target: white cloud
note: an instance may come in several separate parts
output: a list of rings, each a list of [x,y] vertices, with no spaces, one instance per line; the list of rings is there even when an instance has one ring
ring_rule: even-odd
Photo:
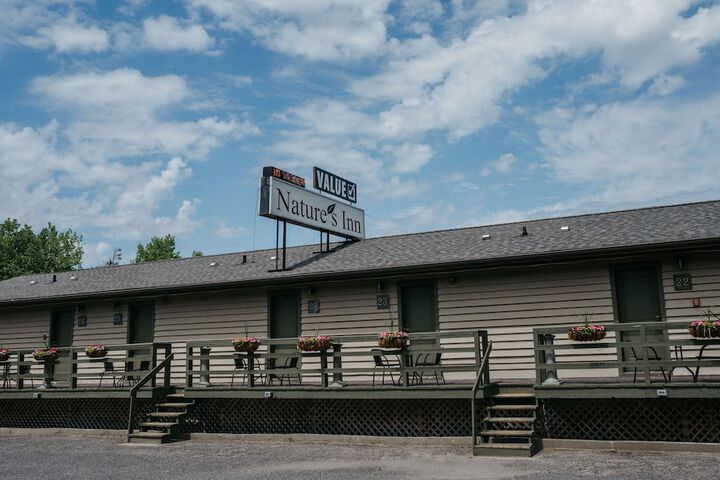
[[[413,144],[406,143],[395,146],[387,146],[386,150],[392,153],[395,158],[393,169],[396,173],[401,173],[418,172],[422,166],[429,162],[433,155],[433,150],[429,145],[423,144]]]
[[[155,234],[180,234],[192,231],[198,224],[194,214],[201,203],[196,199],[174,199],[178,187],[192,176],[189,159],[205,159],[210,151],[230,141],[258,131],[250,121],[209,117],[176,121],[163,120],[164,116],[180,107],[194,95],[180,76],[146,77],[136,70],[121,69],[115,71],[41,77],[32,82],[30,91],[50,107],[60,110],[69,119],[61,123],[56,120],[41,128],[22,127],[12,124],[0,124],[0,182],[8,188],[0,188],[0,215],[17,217],[31,224],[43,224],[49,219],[59,225],[100,231],[106,238],[140,240]]]
[[[720,149],[720,139],[716,134],[720,126],[720,93],[709,97],[692,101],[662,100],[643,98],[627,102],[611,103],[588,111],[558,110],[539,116],[540,136],[544,149],[545,165],[560,182],[593,185],[585,195],[554,206],[550,210],[583,210],[590,206],[597,207],[633,206],[640,203],[659,202],[669,199],[698,200],[717,197],[717,186],[720,182],[717,153]]]
[[[267,47],[281,52],[317,60],[351,59],[375,54],[383,48],[386,38],[386,10],[390,0],[298,0],[290,2],[282,0],[250,0],[242,2],[231,0],[186,0],[191,9],[210,13],[222,28],[234,31],[249,32]]]
[[[48,48],[53,47],[58,53],[69,53],[73,52],[84,53],[101,52],[107,49],[109,45],[109,39],[106,31],[94,25],[90,25],[86,26],[78,24],[73,18],[65,23],[52,25],[38,29],[38,35],[34,37],[29,37],[25,39],[25,44],[39,48]]]
[[[233,227],[228,225],[224,222],[219,222],[215,231],[216,235],[221,238],[231,238],[243,236],[247,234],[248,230],[243,227]]]
[[[493,161],[487,162],[481,171],[481,176],[489,176],[493,170],[503,174],[509,173],[512,169],[517,160],[516,156],[511,153],[505,153],[497,159]]]
[[[503,110],[502,104],[508,94],[546,76],[550,67],[543,64],[543,60],[600,53],[606,70],[614,73],[625,88],[633,89],[675,67],[691,64],[699,59],[703,48],[720,41],[720,6],[701,8],[689,19],[681,15],[691,4],[686,0],[618,2],[530,1],[525,11],[511,17],[498,17],[485,20],[474,26],[464,38],[455,38],[443,44],[429,35],[388,44],[389,61],[378,74],[357,80],[349,87],[354,94],[382,105],[389,103],[376,117],[386,135],[399,138],[447,129],[452,139],[464,137],[498,121]]]
[[[148,48],[166,51],[177,50],[186,50],[196,52],[203,52],[213,47],[214,41],[208,34],[206,30],[200,25],[187,22],[182,22],[176,18],[164,15],[157,18],[152,18],[146,19],[143,23],[143,43]]]
[[[674,92],[685,84],[685,78],[679,75],[662,75],[653,80],[647,91],[650,95],[665,96]]]

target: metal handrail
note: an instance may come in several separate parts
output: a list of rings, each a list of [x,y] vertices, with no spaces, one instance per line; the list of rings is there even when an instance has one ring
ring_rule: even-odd
[[[133,422],[135,414],[136,406],[137,393],[147,382],[156,377],[157,373],[164,368],[168,368],[170,363],[174,358],[175,353],[170,353],[167,357],[154,368],[144,377],[133,386],[130,391],[130,407],[128,425],[128,434],[132,434],[134,430],[133,426]]]
[[[488,340],[487,347],[483,353],[483,357],[479,368],[475,382],[471,391],[471,400],[472,404],[471,408],[472,436],[473,446],[475,446],[477,441],[476,420],[476,397],[481,383],[487,372],[487,378],[489,381],[489,357],[492,350],[492,340]]]

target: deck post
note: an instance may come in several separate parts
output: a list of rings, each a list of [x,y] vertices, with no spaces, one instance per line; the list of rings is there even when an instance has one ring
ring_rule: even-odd
[[[78,377],[77,378],[78,368],[78,355],[77,351],[72,351],[70,356],[72,363],[72,371],[71,369],[72,374],[71,378],[70,385],[72,389],[77,389]]]
[[[24,386],[24,377],[20,375],[21,367],[20,368],[21,365],[24,361],[24,353],[18,353],[17,356],[16,384],[18,389],[22,390]]]
[[[54,379],[54,373],[55,361],[45,360],[43,363],[43,384],[37,388],[42,389],[46,389],[53,388],[52,383]]]
[[[186,387],[192,388],[193,384],[193,360],[192,358],[193,354],[193,350],[194,350],[192,346],[187,346],[186,349]]]
[[[253,388],[255,385],[255,376],[254,372],[255,366],[255,354],[253,351],[249,351],[247,355],[248,361],[248,382],[250,387]]]
[[[344,386],[343,379],[342,370],[342,360],[341,356],[342,344],[340,343],[335,343],[332,345],[333,351],[333,379],[332,386],[339,387]]]
[[[543,381],[543,385],[558,385],[561,383],[557,376],[557,371],[554,367],[552,368],[547,368],[545,371],[545,380]],[[545,363],[548,365],[555,365],[555,353],[554,348],[549,348],[551,349],[545,350]],[[554,340],[555,336],[551,334],[544,334],[543,338],[545,346],[554,347]]]
[[[210,361],[209,357],[211,350],[210,348],[205,346],[206,347],[200,347],[200,378],[199,385],[203,387],[211,387],[212,385],[210,381]]]
[[[320,350],[321,372],[321,377],[322,387],[327,389],[328,385],[328,376],[327,369],[328,367],[327,350]]]

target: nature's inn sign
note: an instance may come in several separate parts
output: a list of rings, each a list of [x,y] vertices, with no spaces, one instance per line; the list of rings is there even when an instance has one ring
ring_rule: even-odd
[[[259,204],[259,215],[266,217],[282,220],[290,223],[332,233],[339,236],[355,239],[365,239],[364,211],[352,206],[307,190],[297,185],[281,180],[279,176],[267,176],[262,178],[261,182]]]

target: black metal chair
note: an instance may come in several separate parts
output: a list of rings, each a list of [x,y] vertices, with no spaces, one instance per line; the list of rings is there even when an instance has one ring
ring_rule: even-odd
[[[654,347],[650,346],[651,347],[646,347],[647,357],[646,359],[643,355],[638,355],[634,347],[630,347],[630,349],[636,362],[647,361],[658,361],[662,360]],[[665,382],[668,382],[668,378],[664,369],[661,365],[660,370],[662,375]],[[638,368],[636,365],[634,368],[633,383],[636,383]]]
[[[400,376],[396,383],[393,373],[393,369],[400,367],[399,359],[394,361],[389,360],[382,350],[376,349],[371,350],[374,363],[372,381],[372,385],[375,386],[375,380],[378,369],[382,372],[382,385],[385,385],[385,381],[386,373],[389,374],[393,386],[399,385],[400,381]]]
[[[17,385],[17,379],[11,371],[11,364],[5,364],[3,371],[3,388],[12,388],[12,382],[15,382]],[[31,365],[18,365],[18,372],[20,376],[27,375],[31,373]],[[30,377],[31,386],[34,388],[34,378]]]
[[[413,376],[412,383],[424,384],[423,378],[425,375],[426,369],[428,370],[432,369],[432,374],[434,375],[437,385],[440,385],[440,379],[444,385],[445,383],[444,375],[442,371],[438,372],[437,368],[441,366],[442,351],[437,352],[421,353],[417,355],[413,364],[414,369],[413,372]]]
[[[98,387],[101,387],[105,374],[112,376],[112,386],[117,387],[122,386],[122,375],[118,378],[117,372],[112,361],[113,360],[105,359],[103,361],[103,371],[100,375],[100,379]]]
[[[239,373],[242,377],[242,385],[245,385],[248,373],[245,364],[242,354],[234,354],[233,358],[234,362],[234,368],[231,380],[231,387],[233,387],[235,375]]]
[[[150,367],[150,360],[141,360],[140,363],[139,369],[135,370],[132,368],[133,362],[126,362],[126,374],[125,376],[128,382],[128,385],[132,386],[141,380],[141,372],[145,372],[149,371]],[[137,373],[137,375],[131,374],[132,373]]]
[[[300,359],[300,355],[291,355],[291,356],[276,358],[268,358],[266,361],[266,370],[281,369],[297,369],[299,364]],[[279,374],[267,373],[267,384],[272,385],[273,381],[277,379],[280,381],[282,387],[286,378],[289,386],[291,383],[291,378],[292,374],[288,372],[283,372]],[[297,374],[298,383],[302,385],[302,379],[299,371]],[[281,364],[283,366],[277,366]]]

